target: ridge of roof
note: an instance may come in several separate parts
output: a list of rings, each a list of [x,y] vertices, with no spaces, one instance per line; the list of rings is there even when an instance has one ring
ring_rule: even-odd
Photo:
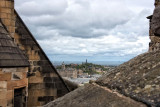
[[[23,20],[21,18],[16,10],[14,8],[14,11],[17,16],[20,20],[24,26],[25,28],[28,32],[33,40],[39,48],[40,50],[48,61],[51,66],[60,79],[65,86],[70,93],[70,91],[68,87],[60,75],[55,68],[52,63],[47,56],[37,41],[34,37],[33,35],[25,24]]]

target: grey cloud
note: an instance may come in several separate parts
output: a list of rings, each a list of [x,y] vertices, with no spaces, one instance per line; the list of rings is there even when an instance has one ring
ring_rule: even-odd
[[[25,22],[29,27],[32,32],[36,37],[44,50],[46,51],[48,55],[56,55],[60,57],[61,55],[69,58],[69,56],[99,56],[104,58],[108,56],[115,56],[119,57],[126,56],[133,56],[141,53],[147,51],[149,39],[148,34],[149,22],[145,17],[151,14],[153,12],[148,5],[151,1],[142,0],[137,2],[128,0],[67,0],[46,0],[48,1],[40,0],[24,0],[24,2],[21,0],[17,0],[16,8],[22,17]],[[46,6],[47,3],[50,3],[50,6]],[[147,4],[142,4],[147,1]],[[32,7],[29,10],[28,7]]]
[[[58,29],[58,30],[61,35],[68,36],[78,37],[87,38],[91,38],[95,37],[102,36],[105,34],[108,34],[107,31],[117,26],[128,22],[132,15],[132,12],[127,9],[128,8],[122,7],[117,9],[117,6],[122,5],[122,2],[117,1],[119,0],[110,1],[102,0],[100,3],[99,0],[87,1],[81,0],[83,1],[74,0],[70,1],[70,0],[66,1],[62,0],[59,1],[51,0],[45,2],[41,0],[33,0],[35,1],[30,1],[22,3],[20,6],[17,6],[17,9],[23,17],[25,22],[25,20],[27,20],[26,22],[28,25],[32,24],[36,25],[36,27],[40,26],[49,27],[53,29]],[[91,30],[94,29],[103,29],[107,32],[98,32],[96,34]],[[49,3],[54,4],[58,4],[58,6],[57,6],[52,9],[47,5],[45,5]],[[63,2],[67,2],[68,3],[67,8],[65,7]],[[54,14],[55,12],[60,13],[58,14]],[[43,2],[42,3],[42,4],[39,3]],[[62,9],[63,13],[61,11]]]
[[[62,14],[68,6],[67,1],[65,0],[45,0],[47,1],[41,0],[29,0],[25,1],[20,3],[22,4],[18,4],[19,2],[17,1],[18,3],[17,2],[16,8],[19,12],[20,14],[28,16],[32,16],[45,15],[53,15]]]

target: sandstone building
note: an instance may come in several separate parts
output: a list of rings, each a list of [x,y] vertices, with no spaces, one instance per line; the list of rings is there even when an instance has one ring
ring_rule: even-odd
[[[0,107],[4,107],[11,106],[9,107],[16,105],[15,107],[30,107],[41,106],[59,97],[64,95],[70,91],[67,87],[67,86],[50,61],[33,36],[24,23],[14,8],[14,0],[0,0]]]
[[[81,69],[77,69],[72,67],[66,67],[66,64],[65,66],[64,61],[61,66],[63,67],[61,69],[57,69],[58,73],[63,77],[72,78],[76,78],[82,75],[83,75],[83,71]]]

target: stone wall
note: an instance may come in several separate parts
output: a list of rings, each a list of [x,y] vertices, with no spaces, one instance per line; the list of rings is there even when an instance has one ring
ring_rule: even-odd
[[[3,73],[0,77],[0,85],[2,85],[0,89],[0,106],[12,105],[14,104],[10,103],[14,101],[13,94],[11,94],[12,96],[8,98],[5,97],[7,97],[7,93],[11,90],[12,93],[13,93],[15,87],[19,88],[20,87],[25,87],[26,91],[28,88],[28,106],[30,107],[37,106],[41,106],[55,99],[64,95],[69,92],[68,88],[48,58],[35,39],[21,19],[17,13],[14,9],[14,0],[0,0],[0,18],[8,31],[8,32],[14,40],[14,42],[23,52],[27,57],[29,62],[30,62],[30,65],[28,69],[28,79],[23,77],[23,70],[20,70],[21,72],[8,69],[4,69],[10,72]],[[21,77],[17,80],[12,78],[13,75],[14,75],[16,78],[18,74],[18,78]],[[19,69],[17,68],[13,68],[17,70]],[[4,94],[3,96],[1,95]]]
[[[148,17],[147,17],[150,21],[149,35],[150,37],[151,42],[149,44],[149,52],[151,52],[155,51],[160,50],[160,34],[159,30],[160,26],[160,19],[159,21],[160,17],[160,1],[159,0],[155,0],[155,9],[153,15],[152,15]]]
[[[28,85],[28,81],[27,77],[28,67],[22,67],[18,68],[0,68],[0,107],[2,106],[3,107],[8,107],[6,106],[12,107],[14,104],[14,90],[20,88],[25,88],[25,95],[24,95],[27,100],[27,97],[28,93],[27,91]],[[26,99],[25,102],[25,106],[27,106],[26,103],[27,105],[27,101]]]
[[[30,107],[37,106],[41,106],[55,99],[64,95],[69,92],[68,88],[61,77],[60,76],[44,52],[34,38],[19,16],[16,12],[16,25],[15,36],[15,41],[19,47],[28,57],[30,63],[29,72],[29,78],[28,76],[29,81],[29,85],[28,92],[29,92],[28,99],[28,106]]]
[[[14,37],[15,29],[15,23],[14,8],[14,0],[0,0],[0,17],[3,23],[6,27],[12,37]]]

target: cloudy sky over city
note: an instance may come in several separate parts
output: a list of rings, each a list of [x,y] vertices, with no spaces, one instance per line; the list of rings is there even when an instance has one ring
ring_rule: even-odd
[[[137,55],[142,53],[147,52],[148,48],[149,38],[148,33],[149,25],[149,21],[145,18],[153,13],[154,5],[154,0],[15,0],[15,7],[18,12],[28,27],[48,56],[52,61],[83,61],[87,59],[91,61],[125,61],[130,59]]]

